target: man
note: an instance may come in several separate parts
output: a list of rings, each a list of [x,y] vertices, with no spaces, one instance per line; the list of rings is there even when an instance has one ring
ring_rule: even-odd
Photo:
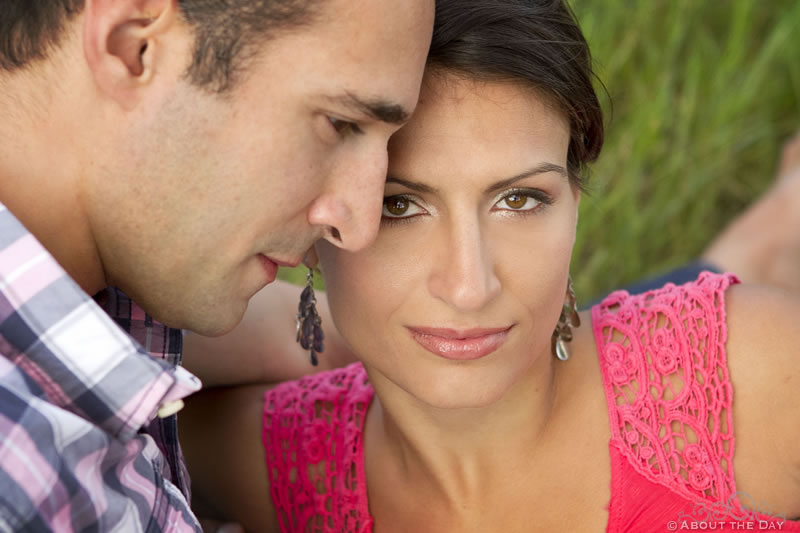
[[[0,24],[0,355],[0,530],[198,531],[199,527],[187,504],[190,495],[176,436],[174,413],[200,382],[180,367],[181,334],[155,321],[209,335],[225,334],[239,322],[252,295],[274,280],[278,265],[298,265],[313,242],[321,237],[347,250],[358,250],[370,242],[378,228],[388,139],[414,109],[433,22],[432,0],[230,0],[226,2],[163,0],[6,0]]]

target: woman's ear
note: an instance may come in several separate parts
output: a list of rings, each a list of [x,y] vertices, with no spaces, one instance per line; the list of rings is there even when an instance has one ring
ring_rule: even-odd
[[[148,87],[156,74],[163,73],[172,65],[187,65],[185,56],[187,46],[178,46],[180,41],[192,37],[178,15],[177,0],[86,0],[83,30],[83,45],[86,61],[100,91],[119,103],[125,109],[132,109],[140,99],[142,90]],[[175,55],[181,55],[181,61],[175,61]]]
[[[580,185],[572,180],[570,180],[570,186],[576,205],[579,205],[582,194],[582,191]]]
[[[576,212],[576,225],[578,221],[579,207],[582,195],[581,187],[579,186],[570,179],[570,188],[574,199]]]

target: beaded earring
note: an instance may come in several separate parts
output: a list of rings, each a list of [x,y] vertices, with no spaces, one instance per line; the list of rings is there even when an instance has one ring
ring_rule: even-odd
[[[315,307],[316,301],[313,285],[313,270],[309,268],[307,275],[307,284],[301,295],[298,309],[297,320],[296,341],[300,344],[302,348],[309,351],[310,361],[313,366],[318,366],[318,361],[317,354],[324,351],[324,335],[321,326],[321,319]]]
[[[559,319],[558,323],[553,333],[551,343],[551,353],[560,360],[565,361],[569,359],[570,355],[567,343],[571,341],[573,337],[571,327],[580,327],[580,318],[577,309],[576,298],[571,277],[569,277],[567,287],[565,299]]]

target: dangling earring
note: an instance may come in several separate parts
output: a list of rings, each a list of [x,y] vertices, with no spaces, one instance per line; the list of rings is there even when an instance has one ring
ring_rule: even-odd
[[[570,355],[567,343],[571,341],[573,337],[571,327],[580,327],[580,318],[577,311],[576,298],[571,278],[569,276],[564,304],[559,319],[558,323],[553,333],[551,343],[551,353],[561,361],[567,361]]]
[[[309,350],[310,361],[312,365],[317,366],[318,362],[317,353],[324,352],[324,335],[321,326],[321,319],[315,307],[316,301],[313,286],[313,271],[310,267],[307,274],[307,284],[301,295],[298,309],[296,339],[303,349]]]

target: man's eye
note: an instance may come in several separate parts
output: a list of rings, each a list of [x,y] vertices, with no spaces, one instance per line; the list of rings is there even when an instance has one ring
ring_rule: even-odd
[[[328,119],[335,131],[341,135],[345,135],[350,133],[359,134],[363,132],[356,123],[335,118],[329,116]]]
[[[382,217],[389,219],[396,218],[409,218],[423,213],[425,211],[406,196],[397,195],[393,196],[385,197],[383,203],[383,208]]]

